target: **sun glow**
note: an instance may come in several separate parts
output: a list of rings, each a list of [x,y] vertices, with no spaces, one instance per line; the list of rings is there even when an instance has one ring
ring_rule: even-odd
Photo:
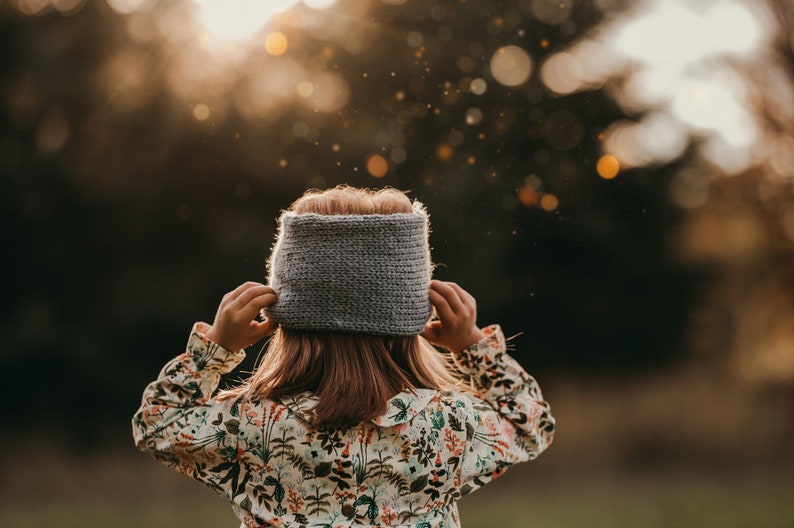
[[[669,162],[681,155],[692,138],[700,139],[699,153],[707,160],[727,172],[739,172],[753,164],[753,151],[762,137],[762,131],[752,112],[752,80],[746,73],[760,57],[772,33],[763,5],[736,0],[710,0],[696,5],[686,0],[644,0],[627,16],[618,18],[600,28],[593,36],[547,58],[541,67],[540,76],[547,88],[559,95],[605,87],[628,113],[643,116],[637,123],[617,122],[605,132],[604,150],[625,166],[640,166]],[[624,83],[611,82],[616,77],[624,77]]]
[[[201,22],[212,34],[221,39],[235,41],[247,40],[255,36],[268,22],[272,17],[295,7],[301,2],[297,0],[227,0],[223,2],[216,0],[195,0],[199,8],[199,15]],[[324,8],[333,5],[337,0],[305,0],[301,3],[314,8]]]

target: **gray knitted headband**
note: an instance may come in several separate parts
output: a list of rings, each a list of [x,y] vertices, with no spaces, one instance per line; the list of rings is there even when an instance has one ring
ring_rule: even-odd
[[[269,308],[269,315],[286,328],[365,333],[377,335],[415,335],[421,332],[431,313],[428,290],[431,273],[431,263],[428,242],[428,218],[422,203],[414,202],[412,213],[357,215],[328,215],[286,212],[280,218],[278,236],[269,260],[269,281],[279,300]]]

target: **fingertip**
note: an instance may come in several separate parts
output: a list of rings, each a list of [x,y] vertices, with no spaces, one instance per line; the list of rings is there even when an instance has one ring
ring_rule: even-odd
[[[277,302],[278,298],[277,294],[273,292],[265,292],[258,296],[252,301],[259,306],[261,310]]]
[[[431,281],[430,286],[430,290],[433,291],[441,291],[443,290],[445,286],[445,282],[443,281],[435,279]]]
[[[436,281],[434,288],[436,290],[442,292],[451,288],[451,283],[447,281]]]
[[[440,292],[434,290],[430,292],[429,297],[430,302],[436,310],[436,311],[443,306],[449,304],[443,294]]]

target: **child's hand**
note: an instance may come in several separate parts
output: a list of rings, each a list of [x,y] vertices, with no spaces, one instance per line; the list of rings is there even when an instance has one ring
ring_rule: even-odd
[[[277,298],[274,289],[255,282],[246,282],[224,296],[220,304],[211,329],[207,332],[206,337],[229,351],[237,351],[247,347],[269,335],[275,330],[277,324],[269,318],[262,322],[254,320],[262,309],[276,302]]]
[[[441,346],[455,354],[486,337],[476,323],[476,301],[471,295],[455,283],[432,280],[430,287],[430,301],[436,310],[438,320],[429,321],[421,335],[432,343]]]

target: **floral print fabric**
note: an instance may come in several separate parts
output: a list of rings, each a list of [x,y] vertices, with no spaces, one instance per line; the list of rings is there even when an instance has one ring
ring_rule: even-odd
[[[395,395],[384,415],[356,426],[316,429],[309,424],[315,399],[309,393],[283,401],[267,401],[254,404],[232,400],[218,401],[212,398],[223,375],[233,370],[245,357],[244,351],[230,352],[205,338],[209,325],[196,322],[184,353],[167,363],[156,380],[145,389],[142,405],[133,418],[133,433],[137,446],[164,464],[209,486],[231,502],[234,512],[245,528],[279,526],[336,528],[356,526],[431,528],[459,528],[456,500],[499,476],[510,465],[535,458],[551,443],[555,422],[535,380],[506,352],[504,337],[498,325],[483,329],[487,337],[455,356],[456,364],[478,390],[478,395],[422,389]]]

